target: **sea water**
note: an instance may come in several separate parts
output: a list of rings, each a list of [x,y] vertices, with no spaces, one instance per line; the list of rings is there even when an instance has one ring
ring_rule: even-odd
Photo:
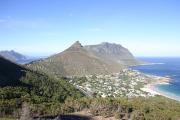
[[[169,97],[180,101],[180,58],[140,58],[138,59],[154,64],[145,65],[141,65],[132,67],[132,69],[134,69],[144,73],[158,76],[169,77],[171,78],[170,84],[166,84],[156,85],[155,90],[163,94],[164,95]]]

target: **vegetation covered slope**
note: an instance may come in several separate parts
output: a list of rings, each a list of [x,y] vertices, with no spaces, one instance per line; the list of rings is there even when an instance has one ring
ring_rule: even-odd
[[[73,112],[80,111],[86,109],[88,109],[89,112],[95,116],[102,116],[106,118],[110,117],[114,117],[118,120],[179,120],[180,118],[180,103],[163,97],[158,96],[156,97],[145,98],[141,97],[128,99],[124,98],[98,98],[86,99],[88,98],[77,100],[67,100],[64,105],[67,106],[62,108],[66,108],[67,111],[69,107],[70,108],[71,108],[69,112]]]
[[[42,71],[49,74],[59,76],[63,75],[68,76],[75,75],[79,75],[98,74],[107,74],[115,72],[119,72],[122,68],[123,67],[119,64],[114,62],[108,63],[105,62],[100,58],[94,55],[88,51],[77,41],[77,42],[72,45],[72,46],[61,53],[55,55],[48,58],[44,60],[38,61],[36,61],[32,63],[27,65],[29,67],[33,69],[34,70]]]
[[[7,60],[1,56],[0,57],[0,86],[6,86],[10,85],[11,86],[19,85],[21,84],[20,79],[23,76],[25,76],[25,73],[26,69],[21,66],[18,65],[9,61],[10,60]]]
[[[1,65],[4,65],[0,72],[3,79],[8,81],[3,82],[3,86],[0,87],[0,118],[2,117],[6,119],[11,118],[20,118],[22,112],[22,116],[32,118],[51,116],[55,118],[58,115],[80,111],[87,110],[94,116],[114,117],[120,119],[129,120],[127,119],[136,120],[178,120],[180,117],[180,103],[163,97],[141,98],[140,97],[127,99],[128,98],[110,98],[112,97],[104,98],[80,98],[83,96],[80,92],[67,82],[63,79],[56,80],[49,77],[45,75],[35,72],[29,70],[21,66],[15,64],[1,57],[0,60]],[[22,110],[22,106],[27,106],[24,108]],[[13,79],[12,75],[17,79]]]
[[[2,57],[0,57],[0,107],[0,117],[2,117],[8,115],[13,115],[18,116],[19,114],[18,110],[20,109],[23,102],[28,102],[34,104],[38,104],[56,102],[60,103],[62,102],[69,97],[76,98],[74,99],[79,98],[83,96],[83,94],[73,86],[70,84],[64,79],[55,79],[51,78],[46,75],[35,72],[27,69],[14,63],[7,60]]]

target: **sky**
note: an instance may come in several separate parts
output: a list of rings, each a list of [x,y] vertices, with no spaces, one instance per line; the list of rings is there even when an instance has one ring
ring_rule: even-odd
[[[145,56],[149,57],[153,56],[164,57],[173,57],[180,56],[180,0],[0,0],[0,50],[12,50],[31,56],[46,56],[63,51],[76,41],[79,40],[84,45],[98,44],[102,42],[108,42],[120,44],[127,48],[136,56]]]

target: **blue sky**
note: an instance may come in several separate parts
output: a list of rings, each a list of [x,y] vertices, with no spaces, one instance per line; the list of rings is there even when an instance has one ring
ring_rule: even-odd
[[[9,50],[13,49],[24,54],[36,56],[44,56],[60,52],[65,49],[78,40],[84,45],[91,44],[97,44],[103,42],[111,42],[121,44],[132,52],[136,56],[180,56],[180,0],[0,0],[0,50]]]

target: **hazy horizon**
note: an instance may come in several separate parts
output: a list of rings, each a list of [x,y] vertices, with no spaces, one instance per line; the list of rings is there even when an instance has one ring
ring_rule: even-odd
[[[73,44],[74,43],[71,44],[62,50],[57,51],[59,50],[53,52],[45,53],[41,52],[43,53],[40,53],[36,52],[38,53],[34,52],[35,53],[24,52],[20,50],[16,49],[4,49],[0,50],[1,51],[12,51],[12,50],[26,56],[32,57],[36,57],[39,58],[40,57],[45,58],[55,54],[57,54],[64,51],[65,50]],[[155,58],[153,57],[158,58],[180,58],[180,56],[176,55],[178,56],[170,56],[172,55],[166,56],[159,56],[153,55],[155,56],[143,55],[145,56],[141,55],[136,55],[131,51],[130,50],[130,49],[125,46],[124,46],[121,44],[119,44],[126,48],[137,58]],[[101,44],[102,42],[101,43],[97,43],[97,44]],[[115,42],[110,42],[113,43]],[[117,44],[119,43],[114,43]],[[87,45],[82,45],[85,46]],[[76,42],[75,40],[74,42]],[[105,40],[104,42],[106,42]],[[108,43],[110,43],[109,41]]]
[[[120,44],[129,50],[135,57],[180,57],[180,21],[180,1],[176,0],[135,0],[137,1],[131,0],[127,1],[123,0],[89,0],[69,0],[63,1],[55,0],[51,1],[47,0],[26,0],[28,1],[20,0],[2,0],[0,3],[0,39],[1,41],[0,50],[14,50],[20,53],[30,56],[47,56],[61,52],[70,46],[76,41],[79,40],[84,45],[89,45],[98,44],[105,42]]]

